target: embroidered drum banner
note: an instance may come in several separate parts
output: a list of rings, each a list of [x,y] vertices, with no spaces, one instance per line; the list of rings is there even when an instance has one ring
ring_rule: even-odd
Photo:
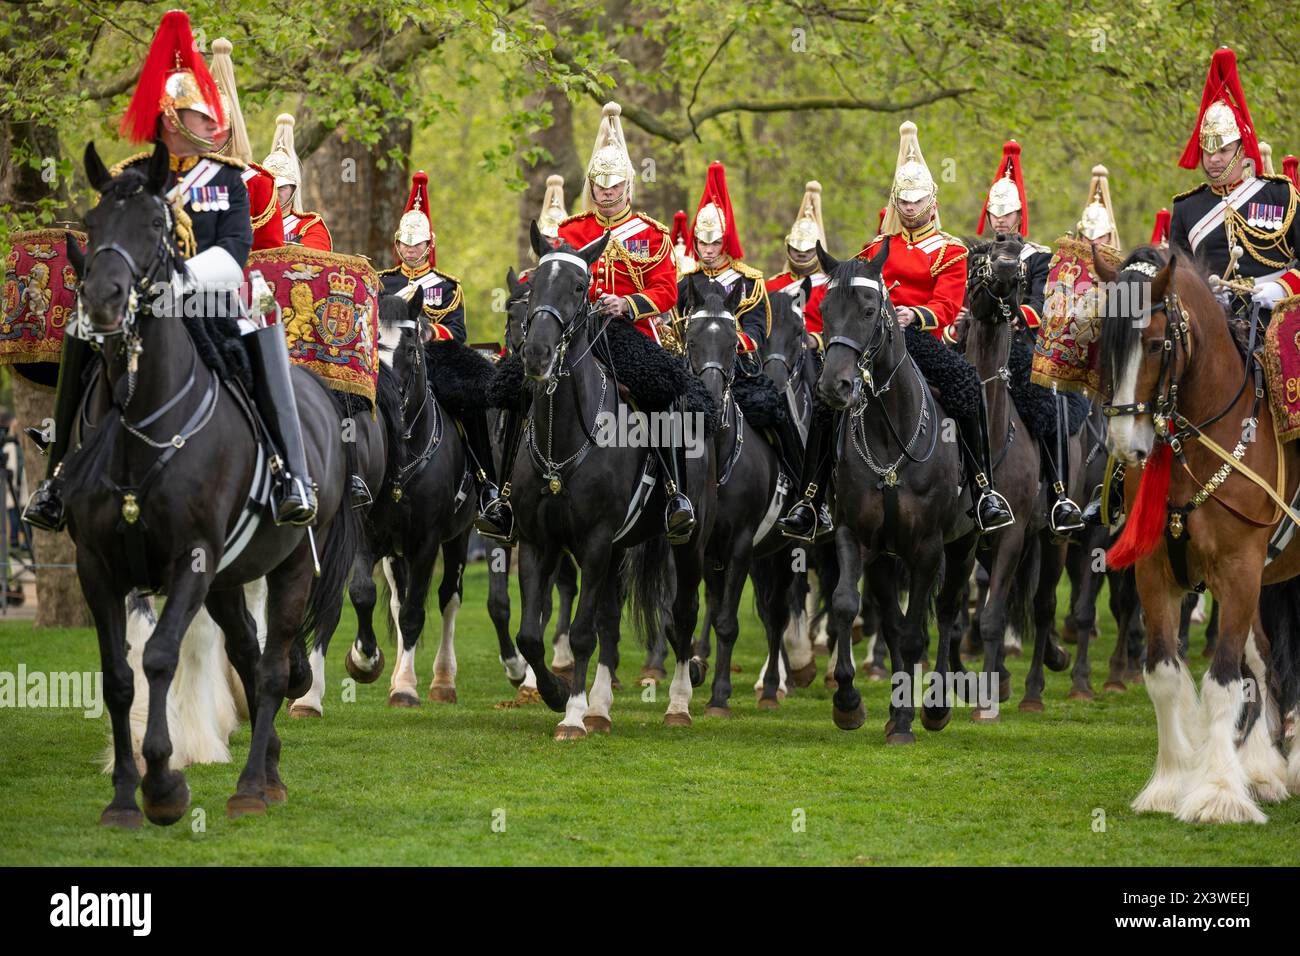
[[[1059,239],[1049,267],[1040,333],[1035,345],[1030,381],[1045,387],[1055,384],[1059,389],[1078,392],[1090,397],[1100,393],[1099,351],[1101,338],[1099,284],[1093,273],[1091,243],[1081,240],[1065,237]],[[1117,268],[1123,260],[1115,250],[1102,246],[1098,251],[1109,265]]]
[[[51,387],[56,383],[65,326],[74,315],[79,282],[67,256],[66,237],[71,234],[83,252],[87,239],[86,234],[58,229],[42,229],[11,233],[12,247],[6,259],[3,313],[0,322],[0,364],[10,365],[37,384]]]
[[[374,405],[378,372],[378,300],[381,286],[377,273],[366,259],[298,246],[289,246],[252,251],[246,272],[251,283],[256,272],[269,284],[279,308],[291,360],[319,375],[331,388],[363,396]]]
[[[1281,300],[1273,309],[1271,321],[1265,336],[1264,361],[1268,389],[1276,427],[1281,441],[1288,442],[1300,436],[1300,295]]]

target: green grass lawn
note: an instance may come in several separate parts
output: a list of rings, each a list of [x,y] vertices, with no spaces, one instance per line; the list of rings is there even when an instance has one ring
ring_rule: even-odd
[[[830,695],[818,682],[793,694],[775,713],[759,713],[750,688],[763,658],[761,632],[746,597],[731,722],[701,718],[708,690],[696,689],[690,730],[663,728],[666,686],[657,702],[644,702],[635,681],[643,652],[632,638],[625,641],[611,736],[559,744],[550,738],[558,717],[540,705],[499,711],[491,705],[514,695],[499,666],[485,603],[486,573],[482,563],[468,570],[465,609],[458,620],[459,703],[404,711],[386,707],[387,679],[358,689],[355,703],[341,702],[342,656],[353,627],[350,609],[329,660],[324,720],[279,720],[289,801],[261,817],[227,821],[223,808],[239,774],[238,764],[187,769],[193,816],[172,827],[117,833],[95,825],[112,791],[97,762],[109,735],[108,717],[90,721],[74,710],[0,710],[0,864],[350,864],[835,864],[1260,865],[1294,862],[1300,800],[1268,808],[1268,825],[1188,826],[1163,816],[1135,816],[1127,805],[1149,776],[1155,753],[1155,720],[1141,686],[1119,696],[1099,693],[1114,638],[1110,619],[1093,656],[1094,702],[1067,702],[1068,674],[1049,674],[1044,715],[1017,712],[1027,658],[1012,661],[1016,692],[996,725],[974,725],[962,709],[939,735],[920,729],[915,747],[885,747],[886,684],[866,684],[867,725],[849,734],[832,726]],[[0,671],[96,670],[99,657],[91,631],[34,631],[28,622],[0,623]],[[422,647],[417,660],[423,689],[431,677],[433,653]],[[232,742],[236,761],[244,760],[249,734],[244,726]],[[1192,641],[1195,672],[1203,670],[1199,628]]]

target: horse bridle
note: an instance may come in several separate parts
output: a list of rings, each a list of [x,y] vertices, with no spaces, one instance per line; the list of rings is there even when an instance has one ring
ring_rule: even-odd
[[[998,307],[998,323],[1011,323],[1015,318],[1017,313],[1013,302],[1016,292],[1006,297],[996,294],[991,287],[996,277],[993,268],[993,255],[985,253],[973,258],[976,264],[968,276],[968,298],[970,290],[977,289],[989,297]],[[1027,276],[1026,262],[1022,259],[1018,263],[1018,281],[1017,292],[1023,290]]]
[[[587,356],[602,335],[612,316],[607,316],[600,329],[591,336],[586,350],[565,367],[567,353],[571,340],[580,327],[579,319],[584,316],[589,319],[598,311],[597,307],[588,301],[585,294],[570,316],[566,317],[556,308],[548,303],[539,304],[528,313],[520,325],[525,342],[533,321],[539,317],[550,317],[559,325],[561,332],[560,340],[556,347],[555,370],[546,386],[546,395],[552,395],[558,386],[559,378],[570,374],[573,368]],[[583,278],[590,281],[590,267],[586,261],[576,254],[557,250],[540,257],[537,269],[546,263],[553,261],[575,265],[581,269]]]
[[[730,412],[734,405],[732,393],[737,362],[733,359],[730,370],[726,369],[720,362],[712,360],[702,363],[697,369],[692,362],[692,371],[701,378],[705,372],[712,370],[718,372],[723,381],[723,388],[720,430],[730,427]],[[699,309],[686,317],[686,327],[688,331],[690,322],[696,319],[715,319],[735,324],[735,317],[729,312],[717,312],[704,309]]]
[[[882,300],[881,306],[877,313],[880,317],[870,342],[863,342],[844,335],[831,336],[826,342],[826,350],[837,344],[846,346],[858,356],[857,367],[861,377],[855,384],[854,404],[856,403],[862,384],[866,385],[871,391],[871,397],[876,398],[888,390],[895,375],[906,359],[908,354],[904,348],[899,359],[881,386],[876,386],[872,371],[876,358],[885,346],[892,343],[896,332],[899,328],[894,307],[888,293],[879,280],[866,276],[852,276],[848,282],[849,286],[875,289],[881,294]],[[832,279],[828,287],[828,293],[839,284],[839,279]]]
[[[103,332],[90,330],[79,295],[77,303],[79,328],[85,332],[88,339],[93,339],[101,344],[106,338],[123,337],[123,341],[129,343],[136,338],[134,331],[142,300],[157,284],[159,271],[168,261],[177,258],[178,252],[170,240],[172,229],[172,212],[170,206],[162,197],[148,192],[149,198],[161,208],[164,223],[154,250],[154,256],[147,271],[140,268],[131,252],[116,241],[96,246],[85,259],[83,277],[88,277],[94,261],[104,252],[116,253],[126,264],[132,280],[128,295],[128,300],[122,323],[116,329]]]
[[[1181,352],[1190,361],[1191,345],[1189,318],[1174,291],[1170,287],[1161,302],[1151,307],[1151,313],[1164,312],[1166,316],[1165,334],[1162,342],[1161,363],[1155,386],[1156,397],[1152,401],[1117,404],[1109,401],[1103,404],[1103,415],[1107,418],[1137,416],[1152,413],[1156,418],[1158,435],[1165,437],[1161,425],[1177,415],[1176,407],[1179,387],[1176,370]],[[1152,279],[1158,269],[1154,264],[1139,262],[1126,267],[1123,271],[1136,272]],[[1226,410],[1204,424],[1209,424],[1226,414]],[[1241,395],[1239,390],[1232,403]]]

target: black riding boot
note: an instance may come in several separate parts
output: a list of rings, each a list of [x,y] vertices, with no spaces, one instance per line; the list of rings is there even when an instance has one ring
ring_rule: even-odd
[[[804,445],[797,426],[788,412],[782,422],[773,429],[778,445],[778,452],[783,464],[793,478],[797,480],[803,474],[804,462]]]
[[[492,490],[496,493],[483,504],[473,525],[483,537],[512,544],[516,533],[514,518],[509,499],[510,491],[509,477],[512,473],[527,412],[531,402],[531,394],[524,389],[519,405],[507,411],[506,426],[502,452],[502,463],[501,474],[506,477],[498,493],[494,484]],[[488,460],[491,457],[489,447]]]
[[[461,420],[470,452],[475,462],[475,477],[480,487],[479,502],[479,512],[483,513],[491,508],[492,503],[500,498],[485,409],[477,409],[470,412]]]
[[[1099,483],[1094,489],[1088,503],[1082,511],[1081,520],[1086,526],[1100,526],[1102,522],[1102,501],[1104,485]]]
[[[661,458],[668,467],[671,476],[665,488],[668,499],[665,514],[665,526],[668,542],[674,545],[686,543],[695,530],[696,522],[693,506],[685,493],[686,464],[683,437],[674,429],[672,433],[672,447]]]
[[[1056,415],[1056,436],[1055,479],[1052,490],[1057,497],[1050,511],[1049,520],[1052,531],[1059,536],[1084,528],[1082,514],[1078,506],[1066,493],[1069,475],[1069,454],[1068,411],[1064,397],[1054,393],[1053,398]]]
[[[243,335],[243,340],[248,346],[254,376],[255,400],[279,453],[271,466],[275,480],[272,497],[275,524],[309,525],[315,520],[317,509],[315,486],[307,471],[304,442],[291,380],[291,370],[284,332],[278,324]]]
[[[824,498],[824,490],[829,479],[832,462],[830,447],[835,428],[834,417],[819,409],[813,409],[806,447],[799,475],[799,484],[803,490],[801,496],[777,523],[782,534],[786,537],[810,542],[831,530],[833,526]]]
[[[992,460],[985,407],[981,397],[977,414],[954,417],[961,433],[963,446],[967,454],[968,467],[973,484],[972,497],[978,491],[974,511],[975,520],[979,529],[985,532],[996,530],[1014,523],[1015,518],[1008,502],[992,485]]]
[[[65,526],[66,517],[62,493],[62,463],[70,446],[76,425],[76,417],[82,398],[82,384],[85,371],[94,357],[95,351],[90,344],[81,339],[66,334],[62,351],[55,404],[53,435],[45,446],[49,456],[46,477],[35,489],[25,507],[22,518],[34,526],[50,532],[58,532]],[[39,432],[28,430],[35,441]]]

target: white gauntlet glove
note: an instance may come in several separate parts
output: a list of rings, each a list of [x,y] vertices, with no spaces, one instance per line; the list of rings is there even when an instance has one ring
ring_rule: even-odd
[[[1271,310],[1279,301],[1288,296],[1289,290],[1280,282],[1274,280],[1255,286],[1252,295],[1252,302],[1259,304],[1263,308]]]

